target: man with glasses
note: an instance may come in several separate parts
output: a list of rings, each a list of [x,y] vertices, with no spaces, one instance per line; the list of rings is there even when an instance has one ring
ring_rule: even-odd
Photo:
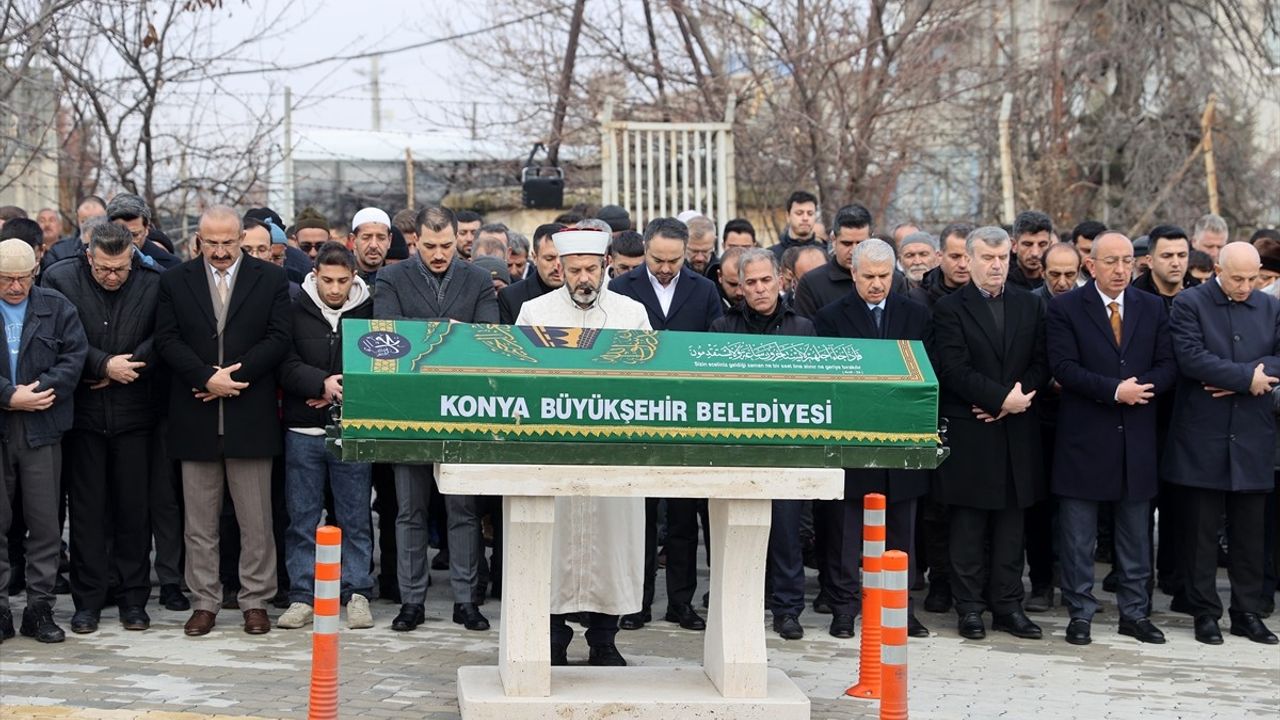
[[[181,462],[185,511],[186,581],[194,596],[194,612],[184,628],[188,636],[206,635],[212,628],[223,598],[219,570],[219,516],[224,498],[224,483],[230,490],[241,535],[239,604],[247,634],[262,634],[271,630],[265,607],[277,590],[275,541],[272,532],[271,495],[272,457],[282,452],[282,439],[278,420],[275,372],[290,348],[288,283],[283,269],[240,252],[243,233],[240,216],[231,207],[213,206],[202,214],[196,235],[200,256],[161,276],[155,332],[155,347],[171,371],[168,438],[170,455]]]
[[[306,207],[295,218],[290,239],[295,246],[304,253],[314,262],[319,250],[326,242],[330,241],[330,226],[328,220],[313,208]]]
[[[1157,421],[1155,397],[1173,387],[1177,374],[1166,312],[1159,298],[1129,287],[1135,262],[1132,242],[1121,233],[1108,231],[1097,236],[1085,261],[1093,280],[1049,301],[1046,324],[1047,350],[1052,373],[1061,387],[1050,487],[1057,500],[1062,596],[1071,618],[1064,637],[1068,643],[1083,645],[1091,643],[1091,620],[1099,606],[1094,594],[1094,553],[1100,504],[1109,503],[1113,509],[1119,633],[1150,643],[1164,643],[1164,635],[1150,622],[1150,599],[1147,588],[1151,575],[1150,503],[1157,493]]]
[[[123,226],[130,232],[134,243],[142,254],[166,270],[180,265],[182,261],[151,238],[151,209],[141,197],[128,193],[122,193],[115,196],[107,205],[107,214],[108,220]]]
[[[153,336],[160,272],[141,261],[128,230],[118,224],[106,224],[93,231],[86,253],[51,266],[43,275],[42,286],[62,292],[76,308],[85,330],[89,347],[81,381],[75,389],[73,426],[66,436],[71,547],[71,591],[76,610],[70,623],[73,633],[95,632],[112,583],[122,626],[128,630],[147,630],[150,620],[144,608],[150,595],[149,438],[158,418],[152,398],[155,361]]]
[[[54,588],[61,538],[61,524],[58,518],[62,434],[72,427],[74,395],[88,348],[83,327],[74,306],[58,292],[34,286],[36,263],[34,250],[23,240],[11,239],[0,242],[0,318],[5,323],[9,362],[0,362],[0,437],[4,494],[0,498],[0,588],[8,587],[10,572],[7,537],[13,518],[13,500],[20,480],[22,484],[22,510],[28,533],[26,544],[27,601],[21,624],[21,634],[45,643],[63,642],[65,632],[53,621]],[[0,642],[15,635],[7,592],[0,592]]]

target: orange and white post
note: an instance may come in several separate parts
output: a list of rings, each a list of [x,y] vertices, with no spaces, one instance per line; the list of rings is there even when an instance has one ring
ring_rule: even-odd
[[[882,629],[882,691],[880,709],[880,720],[907,720],[907,640],[908,596],[909,584],[908,575],[909,559],[906,553],[894,550],[883,554]]]
[[[862,625],[861,632],[858,683],[845,691],[848,696],[867,699],[881,698],[881,629],[882,557],[885,550],[886,528],[886,496],[878,493],[871,493],[864,496],[863,542],[862,555]]]
[[[315,586],[313,632],[313,657],[308,716],[309,720],[336,720],[338,716],[338,663],[341,572],[341,530],[333,525],[317,528],[316,541]]]

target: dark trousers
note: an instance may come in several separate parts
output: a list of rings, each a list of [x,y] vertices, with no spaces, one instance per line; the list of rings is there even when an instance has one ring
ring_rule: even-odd
[[[828,501],[814,501],[815,525],[823,528],[819,535],[818,552],[825,557],[826,572],[829,584],[824,588],[831,599],[833,613],[857,615],[861,606],[861,586],[860,573],[863,533],[863,499],[859,497]],[[909,585],[914,584],[918,571],[914,558],[914,540],[916,499],[888,503],[886,509],[886,549],[906,551],[909,557]]]
[[[665,500],[667,512],[666,559],[666,577],[668,596],[668,606],[691,604],[697,587],[696,562],[698,535],[698,499],[671,498]],[[658,533],[658,498],[645,498],[645,540],[646,544],[645,581],[642,602],[642,610],[649,610],[653,602],[657,567]]]
[[[1113,522],[1114,567],[1117,580],[1116,598],[1121,619],[1134,620],[1145,618],[1150,614],[1148,587],[1151,576],[1150,517],[1150,504],[1148,500],[1107,503],[1061,497],[1058,501],[1063,599],[1072,618],[1091,620],[1098,608],[1098,602],[1094,594],[1094,554],[1101,505],[1111,505]]]
[[[1267,495],[1263,493],[1230,492],[1199,488],[1183,487],[1182,492],[1185,503],[1182,508],[1187,524],[1183,529],[1188,543],[1184,548],[1185,597],[1194,616],[1208,615],[1217,618],[1222,617],[1222,605],[1216,587],[1218,532],[1224,510],[1227,518],[1228,540],[1230,549],[1228,570],[1231,592],[1230,610],[1234,613],[1259,613],[1262,608],[1263,568],[1263,538]]]
[[[1172,595],[1182,594],[1185,583],[1184,572],[1185,560],[1183,555],[1186,538],[1187,521],[1182,517],[1185,503],[1183,489],[1179,486],[1161,481],[1159,495],[1155,504],[1158,511],[1155,532],[1158,536],[1156,542],[1156,558],[1157,580],[1162,589]]]
[[[113,580],[118,583],[117,600],[121,607],[146,605],[150,592],[150,552],[148,442],[149,430],[141,430],[106,436],[99,433],[71,430],[64,438],[69,481],[70,547],[70,581],[74,606],[80,610],[100,611],[106,604],[109,588]]]
[[[180,475],[173,461],[169,458],[165,438],[167,428],[163,421],[149,433],[148,496],[150,530],[155,546],[155,571],[159,583],[177,585],[183,581],[183,513]]]
[[[949,587],[950,563],[949,538],[949,514],[947,506],[929,497],[924,500],[923,521],[924,529],[923,533],[927,547],[929,582],[931,586],[940,585]]]
[[[54,587],[58,571],[62,524],[58,514],[59,500],[64,494],[61,487],[61,442],[32,449],[26,440],[23,412],[9,412],[7,422],[7,438],[0,446],[0,476],[4,490],[0,497],[0,609],[7,609],[9,605],[7,590],[11,572],[8,534],[15,515],[14,496],[21,489],[23,501],[20,511],[26,526],[23,560],[26,577],[27,606],[42,603],[52,606],[55,600]]]
[[[1055,558],[1054,543],[1055,534],[1054,529],[1058,514],[1057,501],[1052,498],[1046,498],[1026,510],[1024,518],[1025,530],[1025,552],[1031,585],[1034,590],[1052,589],[1053,584],[1053,571]],[[1092,554],[1089,571],[1092,572]],[[1088,545],[1093,548],[1093,541]]]
[[[793,615],[799,617],[804,607],[804,576],[803,552],[800,530],[804,500],[772,500],[772,519],[768,543],[767,570],[770,602],[773,616]]]
[[[1022,583],[1024,510],[1016,507],[997,510],[978,509],[960,506],[950,506],[950,549],[952,569],[950,580],[957,614],[989,610],[1001,615],[1020,610],[1024,593]]]
[[[619,616],[592,612],[582,612],[577,615],[585,621],[586,627],[585,635],[588,645],[592,647],[615,644],[615,638],[619,629]],[[563,614],[551,614],[550,619],[550,635],[552,647],[567,647],[571,642],[574,632],[567,622],[568,615]]]
[[[398,511],[393,467],[388,464],[373,464],[372,469],[372,480],[374,491],[373,509],[378,515],[377,531],[378,535],[378,580],[381,598],[399,593],[397,573],[397,554],[395,522]]]

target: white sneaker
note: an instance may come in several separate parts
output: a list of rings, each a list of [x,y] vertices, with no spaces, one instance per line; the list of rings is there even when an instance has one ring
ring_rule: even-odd
[[[350,598],[347,605],[347,615],[348,627],[352,629],[372,628],[374,624],[368,600],[365,596],[358,594],[353,594]]]
[[[295,602],[277,619],[276,626],[283,629],[294,629],[301,628],[311,623],[314,614],[312,606],[306,603],[300,602]]]

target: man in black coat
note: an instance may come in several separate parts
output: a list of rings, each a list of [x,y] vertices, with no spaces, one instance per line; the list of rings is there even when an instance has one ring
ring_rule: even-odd
[[[288,590],[289,607],[277,621],[277,628],[299,628],[309,623],[313,617],[315,536],[325,504],[326,488],[332,495],[337,524],[342,528],[342,570],[340,600],[347,606],[348,626],[353,629],[372,627],[369,600],[372,593],[371,464],[341,461],[325,449],[325,427],[330,424],[329,410],[342,402],[342,319],[366,319],[372,317],[373,300],[363,280],[358,275],[355,257],[339,243],[326,243],[317,254],[315,269],[303,279],[302,290],[292,305],[291,324],[292,346],[278,373],[282,390],[285,457],[285,491],[288,519],[284,548],[290,586]]]
[[[153,399],[154,370],[157,364],[153,342],[160,273],[142,262],[127,229],[113,223],[94,228],[87,252],[54,264],[43,273],[42,286],[62,292],[76,307],[89,341],[82,381],[75,391],[75,422],[65,438],[71,541],[71,589],[76,611],[70,623],[74,633],[95,632],[113,582],[122,625],[128,630],[146,630],[150,620],[144,608],[150,595],[149,438],[157,419]]]
[[[794,296],[795,308],[803,316],[813,318],[819,309],[843,298],[853,292],[853,279],[850,268],[851,256],[855,248],[870,237],[872,218],[870,211],[857,203],[841,207],[836,214],[829,258],[827,263],[806,273],[797,280]],[[906,295],[910,287],[905,274],[894,268],[892,280],[892,289]]]
[[[274,372],[290,348],[288,282],[284,269],[245,255],[239,249],[243,233],[240,216],[230,207],[214,206],[202,213],[197,234],[200,256],[161,276],[154,344],[171,371],[168,446],[171,457],[181,461],[185,509],[186,581],[194,596],[194,610],[184,629],[188,635],[205,635],[212,629],[223,598],[219,571],[219,515],[227,485],[234,503],[241,538],[239,604],[248,634],[261,634],[270,631],[265,605],[276,593],[276,554],[272,528],[271,497],[272,457],[282,452]]]
[[[407,319],[477,323],[496,323],[500,320],[497,300],[489,273],[464,260],[458,254],[458,221],[450,209],[436,206],[424,208],[418,215],[417,257],[386,268],[377,275],[373,317],[380,319]],[[427,564],[428,540],[426,517],[432,490],[432,468],[428,465],[399,464],[394,467],[398,512],[396,520],[398,578],[402,606],[390,628],[397,631],[413,631],[425,620],[425,598],[429,581]],[[478,609],[477,600],[483,601],[483,591],[479,589],[480,564],[483,559],[478,499],[470,495],[449,495],[444,498],[448,516],[450,588],[454,599],[453,621],[477,632],[489,629],[489,622]]]
[[[1015,259],[1008,271],[1007,282],[1031,291],[1039,287],[1044,283],[1042,259],[1045,251],[1053,241],[1053,228],[1051,219],[1044,213],[1036,211],[1024,211],[1017,215],[1013,224],[1013,251]]]
[[[1271,392],[1280,377],[1280,301],[1254,288],[1261,264],[1257,249],[1246,243],[1227,243],[1220,253],[1215,278],[1177,294],[1170,319],[1170,331],[1180,372],[1170,436],[1165,452],[1167,480],[1179,486],[1183,496],[1185,600],[1195,618],[1195,639],[1208,644],[1222,643],[1218,622],[1223,610],[1216,588],[1217,532],[1225,511],[1228,529],[1231,633],[1270,645],[1278,640],[1261,621],[1263,569],[1263,532],[1267,493],[1275,488],[1273,461],[1276,431]]]
[[[644,238],[645,264],[611,281],[609,289],[641,302],[646,307],[652,329],[705,332],[724,311],[716,284],[685,266],[688,237],[687,226],[673,218],[656,218],[647,225]],[[667,514],[666,573],[669,605],[664,618],[687,629],[704,630],[706,622],[693,610],[692,599],[696,590],[696,560],[699,499],[670,498],[666,500]],[[645,586],[641,612],[624,616],[619,622],[622,629],[638,629],[650,621],[657,561],[657,498],[646,500],[646,555]]]
[[[811,336],[815,334],[812,322],[798,315],[782,298],[780,270],[777,258],[768,249],[754,248],[744,251],[732,247],[736,257],[735,265],[743,294],[743,301],[729,308],[724,315],[711,323],[710,331],[745,334]],[[786,640],[803,638],[803,629],[797,619],[804,609],[804,569],[800,530],[804,500],[773,500],[767,561],[773,629]]]
[[[923,471],[856,470],[847,468],[844,500],[818,501],[813,505],[819,552],[825,554],[825,588],[833,613],[830,635],[846,639],[854,635],[854,620],[860,608],[859,558],[862,546],[863,497],[870,492],[887,495],[886,526],[886,549],[908,552],[912,585],[918,572],[914,547],[917,500],[929,490],[929,472]],[[925,341],[930,321],[928,309],[908,299],[905,293],[891,291],[896,256],[891,245],[875,238],[860,242],[851,254],[850,262],[855,292],[820,309],[813,320],[819,336]],[[929,631],[908,611],[908,633],[914,637],[928,637]]]
[[[535,272],[503,289],[498,293],[499,321],[503,324],[514,324],[524,303],[559,288],[563,283],[563,272],[552,236],[566,227],[559,223],[549,223],[538,226],[535,230],[533,240],[533,263]]]
[[[181,264],[181,260],[162,244],[167,238],[160,230],[151,223],[152,216],[150,208],[141,197],[128,193],[119,193],[107,204],[107,216],[109,221],[123,226],[131,233],[134,243],[146,260],[159,266],[161,270],[171,269]]]
[[[939,415],[946,428],[951,455],[937,471],[938,498],[950,507],[951,583],[962,636],[976,640],[986,636],[981,612],[990,609],[994,614],[993,628],[1036,639],[1043,633],[1022,611],[1023,511],[1045,495],[1036,394],[1049,382],[1043,313],[1039,300],[1023,289],[1006,284],[1011,246],[1007,232],[997,227],[981,227],[971,233],[966,242],[972,280],[969,285],[939,300],[934,307],[930,355],[940,382]]]
[[[1164,635],[1150,622],[1150,600],[1147,590],[1151,572],[1150,503],[1157,491],[1156,396],[1172,389],[1177,373],[1163,304],[1157,297],[1129,287],[1135,261],[1131,242],[1119,232],[1104,232],[1096,237],[1086,263],[1094,280],[1058,296],[1049,304],[1046,326],[1047,352],[1054,377],[1061,387],[1051,485],[1057,499],[1062,595],[1072,617],[1066,631],[1066,642],[1079,645],[1091,643],[1090,624],[1099,604],[1094,596],[1094,553],[1100,504],[1110,503],[1113,508],[1119,632],[1145,642],[1164,643]]]

